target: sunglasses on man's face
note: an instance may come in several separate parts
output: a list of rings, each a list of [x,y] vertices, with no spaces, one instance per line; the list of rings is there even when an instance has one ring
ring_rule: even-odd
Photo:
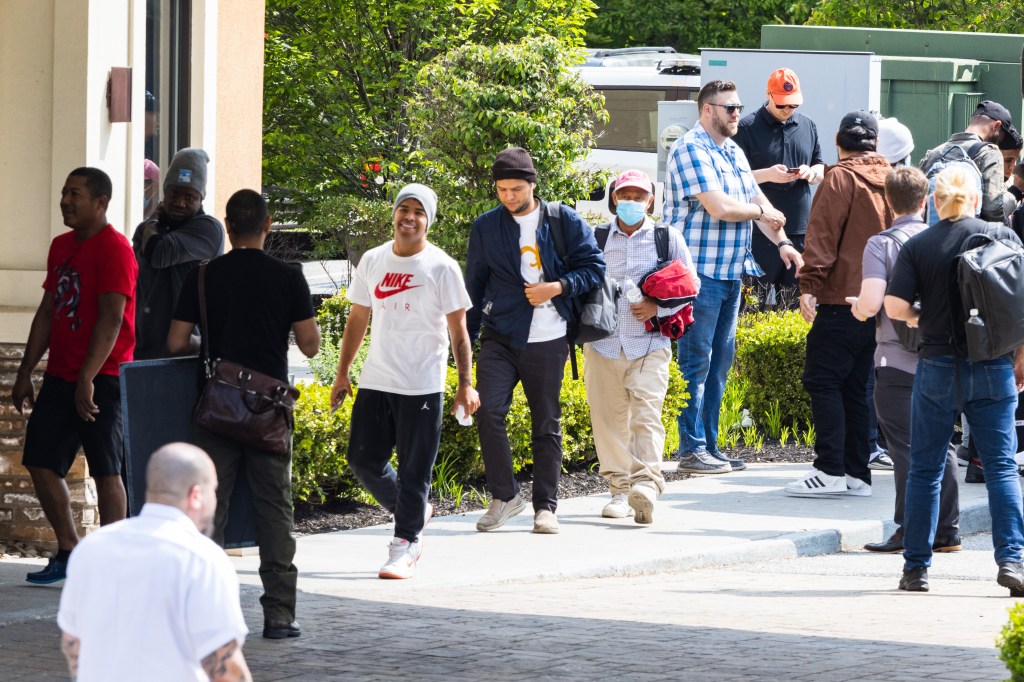
[[[731,116],[736,113],[742,113],[744,109],[744,105],[740,104],[725,104],[727,105],[713,103],[709,103],[711,106],[718,107],[725,109],[726,113]]]
[[[783,110],[795,111],[801,105],[780,105],[775,102],[772,97],[772,102],[774,106],[778,109]]]

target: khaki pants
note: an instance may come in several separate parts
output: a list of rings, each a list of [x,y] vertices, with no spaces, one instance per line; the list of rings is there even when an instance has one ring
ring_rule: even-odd
[[[600,473],[609,483],[612,495],[626,494],[633,485],[647,485],[660,494],[664,489],[664,479],[660,469],[666,433],[660,417],[668,385],[668,377],[671,349],[659,349],[630,362],[623,354],[616,360],[607,359],[586,345],[584,349],[584,377],[593,426],[595,444],[600,464]]]

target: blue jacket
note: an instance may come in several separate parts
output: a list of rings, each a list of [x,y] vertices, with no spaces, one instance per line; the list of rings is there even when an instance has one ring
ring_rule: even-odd
[[[500,205],[475,219],[467,252],[465,283],[473,305],[467,314],[468,331],[473,342],[479,336],[482,322],[490,334],[494,334],[514,348],[523,349],[527,343],[534,309],[525,296],[519,245],[520,228],[507,209]],[[544,202],[540,202],[542,222],[537,231],[537,243],[545,281],[561,281],[564,292],[551,300],[571,331],[576,323],[576,309],[572,300],[598,286],[603,280],[605,269],[603,254],[598,248],[591,228],[575,210],[565,206],[561,207],[562,227],[566,250],[566,262],[559,257],[553,240]]]

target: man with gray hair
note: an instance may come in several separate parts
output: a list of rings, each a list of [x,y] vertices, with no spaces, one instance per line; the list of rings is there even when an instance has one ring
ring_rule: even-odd
[[[207,535],[212,531],[216,500],[217,478],[213,463],[204,451],[186,443],[172,443],[157,450],[151,457],[146,470],[146,503],[138,516],[104,527],[83,539],[72,554],[57,619],[62,632],[61,647],[74,680],[136,679],[144,671],[158,671],[162,679],[206,679],[218,681],[252,680],[241,649],[247,632],[239,601],[239,582],[229,559]]]

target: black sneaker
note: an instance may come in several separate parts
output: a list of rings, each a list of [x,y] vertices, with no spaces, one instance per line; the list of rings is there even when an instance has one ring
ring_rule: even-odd
[[[919,592],[928,592],[929,588],[927,571],[927,567],[915,567],[913,568],[904,570],[899,585],[900,590]]]
[[[718,451],[710,452],[707,453],[712,457],[719,461],[729,463],[733,472],[745,470],[747,467],[746,463],[740,459],[732,459],[725,456]]]
[[[1009,588],[1012,596],[1021,596],[1024,592],[1024,565],[1020,562],[1000,562],[998,565],[997,583],[1001,586]]]
[[[67,561],[60,561],[54,557],[49,559],[46,567],[38,571],[28,573],[26,577],[26,581],[32,584],[41,585],[47,585],[62,581],[66,578]]]
[[[965,483],[985,483],[984,473],[979,458],[975,457],[970,459],[965,476]]]

